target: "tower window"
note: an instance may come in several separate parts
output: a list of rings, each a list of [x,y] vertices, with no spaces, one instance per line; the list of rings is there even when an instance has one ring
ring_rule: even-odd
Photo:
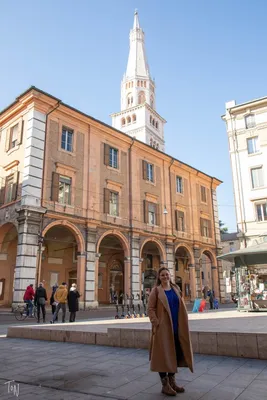
[[[127,102],[128,108],[133,102],[133,98],[132,93],[129,93],[127,97]]]
[[[136,122],[136,115],[134,113],[132,116],[132,121],[135,122]]]
[[[133,80],[131,83],[131,87],[133,87]]]
[[[125,122],[125,118],[122,118],[121,123],[122,126],[124,126],[126,121]]]
[[[140,85],[140,81],[138,79],[137,84],[138,88]]]
[[[156,125],[156,129],[158,129],[158,122],[156,122],[155,127]]]
[[[144,86],[146,89],[146,81],[144,81]]]
[[[146,100],[145,94],[142,90],[139,94],[138,99],[138,104],[143,104]]]
[[[152,124],[154,127],[155,123],[155,120],[153,119]]]
[[[127,118],[127,124],[130,124],[131,122],[131,117],[129,115]]]
[[[154,99],[152,95],[150,98],[150,105],[153,109],[154,107]]]
[[[150,114],[150,125],[152,122],[152,116]]]
[[[141,87],[143,87],[143,81],[141,81]]]

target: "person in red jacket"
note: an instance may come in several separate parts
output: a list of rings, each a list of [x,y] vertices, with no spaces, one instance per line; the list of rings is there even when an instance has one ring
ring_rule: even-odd
[[[27,305],[27,316],[33,317],[32,315],[33,305],[33,301],[35,293],[33,288],[33,284],[30,284],[27,288],[24,295],[23,299],[24,301]]]

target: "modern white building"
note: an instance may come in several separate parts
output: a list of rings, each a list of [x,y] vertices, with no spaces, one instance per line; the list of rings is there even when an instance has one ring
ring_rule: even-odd
[[[238,229],[241,248],[248,247],[267,241],[267,97],[265,97],[241,104],[238,104],[234,101],[226,102],[226,114],[221,118],[225,121],[229,142],[229,149],[232,171],[237,222]]]
[[[134,21],[133,28],[130,32],[130,45],[128,61],[126,72],[123,77],[121,84],[121,111],[117,113],[112,114],[112,126],[117,129],[164,152],[165,151],[164,130],[164,125],[166,121],[156,112],[156,87],[155,82],[152,78],[150,73],[145,50],[145,35],[139,23],[138,14],[136,10],[134,17]]]

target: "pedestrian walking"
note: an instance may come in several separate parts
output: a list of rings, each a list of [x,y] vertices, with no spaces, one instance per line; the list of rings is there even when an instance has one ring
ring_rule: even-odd
[[[214,308],[214,291],[211,289],[209,292],[209,296],[210,310],[213,310]]]
[[[43,286],[43,283],[41,282],[36,290],[35,294],[34,301],[35,306],[37,306],[37,322],[40,323],[40,309],[42,309],[43,322],[45,323],[45,318],[46,312],[45,307],[45,303],[47,300],[47,295],[46,290]]]
[[[33,307],[33,302],[35,294],[33,287],[33,284],[29,284],[31,285],[27,286],[26,291],[25,291],[23,299],[24,301],[27,305],[27,316],[28,316],[32,318],[33,317],[32,313]]]
[[[156,285],[151,291],[148,302],[148,313],[152,326],[152,335],[150,349],[150,366],[151,370],[159,373],[162,384],[162,393],[171,396],[184,392],[184,388],[176,385],[175,376],[178,367],[188,367],[193,373],[193,360],[192,347],[190,337],[187,311],[178,287],[172,282],[168,268],[162,267],[158,272]]]
[[[50,303],[52,311],[52,315],[54,314],[56,310],[56,306],[57,304],[54,298],[54,295],[58,287],[58,286],[56,283],[52,288],[52,293],[50,299]],[[58,321],[58,317],[57,317],[55,321]]]
[[[52,324],[54,323],[58,316],[60,309],[62,310],[62,323],[65,323],[66,311],[66,307],[67,299],[68,295],[67,286],[65,282],[63,282],[58,288],[55,293],[54,295],[54,299],[57,304],[55,314],[54,312],[53,317],[51,321],[49,322]]]
[[[69,322],[75,322],[76,314],[77,311],[79,311],[79,300],[80,295],[77,289],[77,285],[74,283],[73,283],[70,289],[68,296],[68,304],[70,315]]]

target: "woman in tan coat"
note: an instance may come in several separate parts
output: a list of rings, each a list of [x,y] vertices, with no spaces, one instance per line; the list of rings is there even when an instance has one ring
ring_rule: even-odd
[[[163,267],[158,270],[157,285],[151,292],[148,303],[148,313],[152,326],[152,334],[150,352],[151,370],[159,373],[162,383],[162,393],[172,396],[184,392],[184,388],[177,386],[175,382],[175,374],[177,371],[177,367],[188,367],[193,373],[193,357],[188,322],[188,317],[186,308],[183,300],[180,294],[180,289],[172,282],[168,268]]]

